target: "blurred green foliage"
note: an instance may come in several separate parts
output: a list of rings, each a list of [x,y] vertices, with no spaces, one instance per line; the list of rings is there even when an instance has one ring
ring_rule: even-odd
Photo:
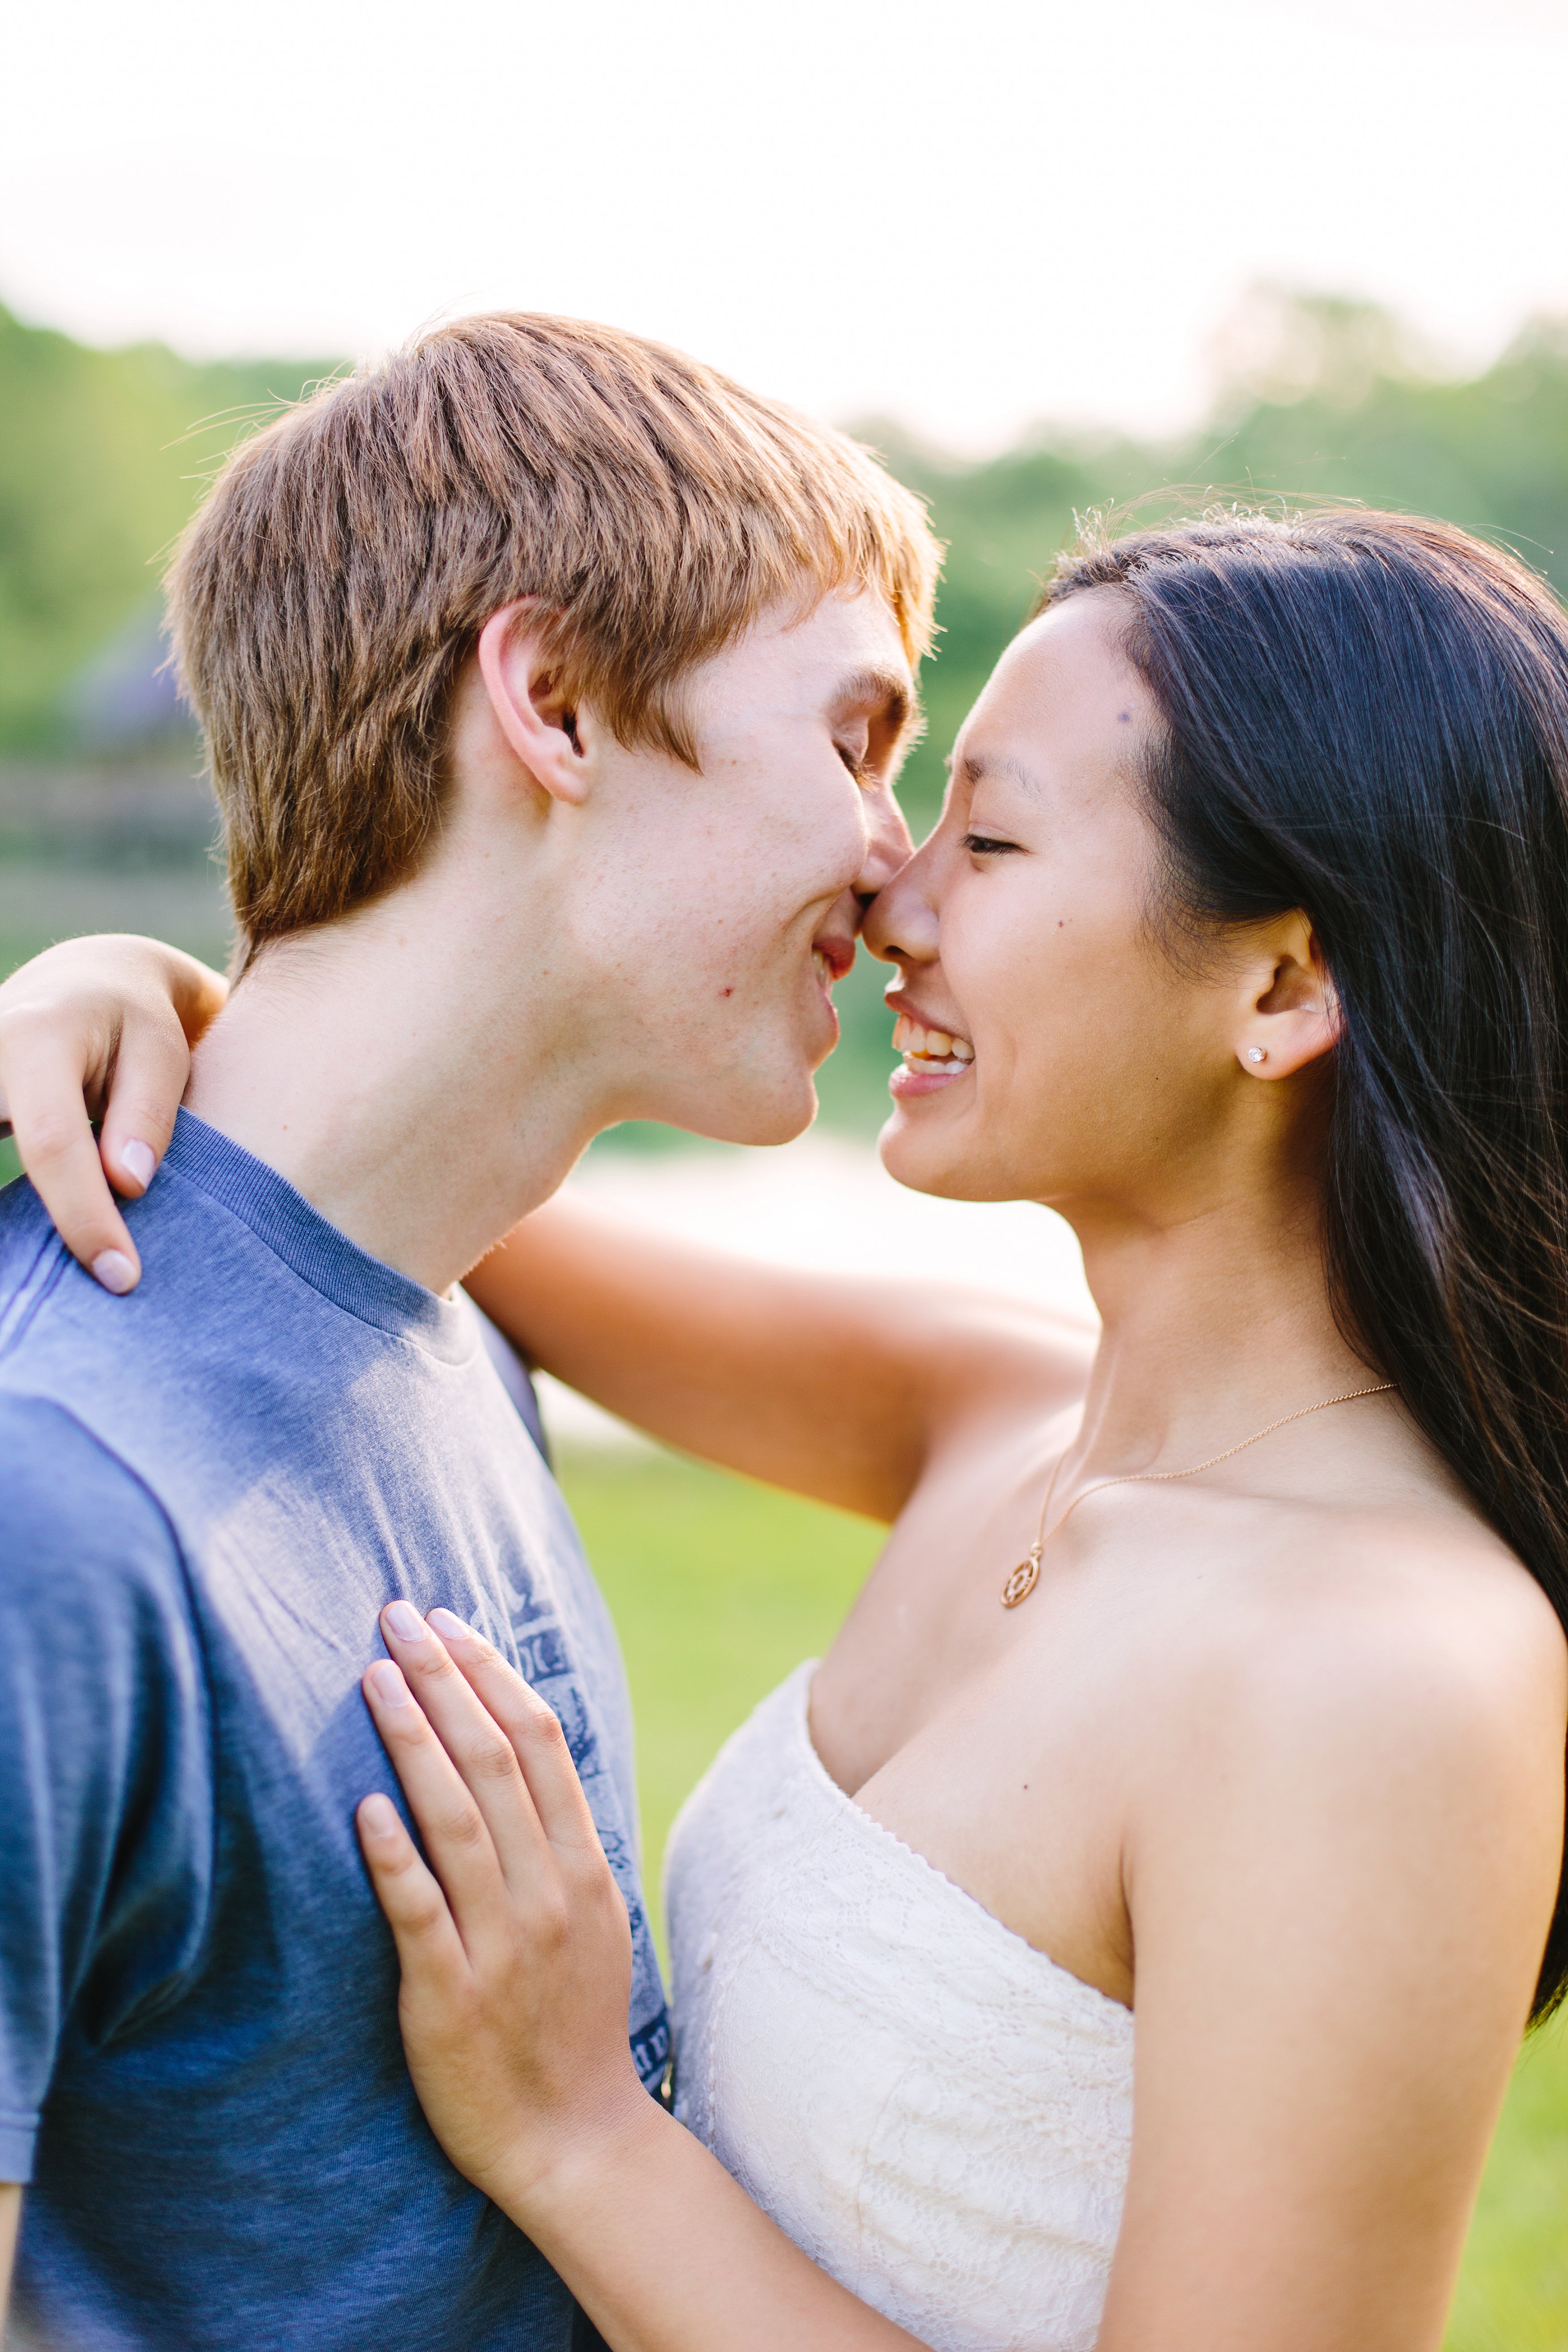
[[[985,464],[963,465],[912,443],[896,425],[873,422],[859,429],[926,499],[949,552],[938,612],[943,635],[925,683],[931,726],[906,772],[911,814],[926,822],[940,794],[942,755],[997,654],[1025,616],[1078,518],[1172,493],[1182,505],[1326,495],[1437,513],[1510,542],[1568,589],[1568,320],[1537,320],[1489,371],[1466,382],[1443,376],[1388,314],[1365,303],[1258,290],[1237,313],[1222,342],[1215,411],[1199,430],[1164,445],[1046,431]],[[154,344],[105,352],[0,311],[0,751],[60,740],[62,688],[82,664],[155,596],[159,561],[237,431],[333,370],[333,362],[251,361],[195,365]]]
[[[88,349],[58,332],[27,327],[0,306],[0,746],[12,751],[58,745],[68,730],[61,700],[72,675],[141,609],[156,607],[160,559],[184,522],[203,485],[243,424],[331,371],[333,362],[253,362],[196,365],[153,343],[110,352]]]
[[[1387,313],[1363,303],[1258,289],[1235,316],[1218,354],[1219,394],[1203,427],[1168,445],[1047,431],[987,463],[963,465],[910,441],[895,425],[873,422],[859,428],[926,500],[949,552],[937,611],[942,635],[923,682],[930,725],[905,769],[902,793],[917,835],[939,808],[945,756],[967,710],[1081,519],[1240,502],[1288,503],[1324,496],[1437,513],[1508,541],[1568,591],[1568,320],[1537,320],[1486,373],[1464,382],[1443,374]],[[196,366],[157,346],[96,352],[0,313],[0,754],[69,745],[66,691],[85,663],[154,600],[159,560],[236,433],[331,370],[331,362],[253,362]],[[869,1131],[886,1113],[885,1079],[892,1059],[880,993],[887,974],[863,959],[837,992],[845,1041],[821,1079],[824,1117],[836,1127]]]
[[[1568,320],[1533,320],[1493,367],[1468,382],[1444,378],[1388,314],[1369,304],[1258,290],[1233,320],[1219,355],[1224,381],[1212,416],[1201,430],[1165,446],[1048,435],[980,466],[960,467],[910,443],[892,425],[871,423],[861,429],[900,475],[925,497],[948,553],[937,612],[943,633],[924,685],[930,728],[906,769],[905,798],[913,822],[929,824],[940,802],[944,754],[1000,651],[1026,616],[1060,550],[1075,538],[1079,518],[1194,509],[1235,500],[1279,508],[1322,497],[1435,514],[1509,543],[1568,594]]]

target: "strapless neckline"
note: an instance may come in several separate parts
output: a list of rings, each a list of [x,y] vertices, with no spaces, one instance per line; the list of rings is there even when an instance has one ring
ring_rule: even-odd
[[[809,1736],[810,1663],[790,1676],[731,1738],[684,1809],[668,1843],[666,1876],[677,2047],[676,2112],[778,2224],[826,2271],[936,2352],[1090,2352],[1098,2335],[1131,2156],[1134,2043],[1132,2012],[1035,1948],[846,1793],[830,1777]]]
[[[801,1759],[807,1772],[826,1793],[845,1806],[856,1823],[896,1851],[906,1864],[927,1874],[978,1922],[1048,1969],[1063,1986],[1131,2026],[1133,2012],[1131,2008],[1074,1973],[1000,1918],[951,1876],[879,1821],[829,1774],[815,1745],[810,1724],[811,1693],[820,1661],[810,1660],[798,1669],[799,1700],[796,1724]]]

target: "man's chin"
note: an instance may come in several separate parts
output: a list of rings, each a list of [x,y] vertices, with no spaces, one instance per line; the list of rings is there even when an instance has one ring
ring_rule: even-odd
[[[819,1110],[816,1088],[810,1072],[803,1072],[792,1080],[771,1087],[735,1086],[720,1099],[683,1106],[681,1111],[662,1114],[668,1123],[708,1139],[748,1146],[775,1147],[795,1139],[812,1126]]]

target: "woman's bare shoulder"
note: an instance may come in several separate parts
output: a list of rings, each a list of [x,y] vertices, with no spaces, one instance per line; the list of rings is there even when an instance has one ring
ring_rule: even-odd
[[[1568,1704],[1568,1640],[1550,1600],[1518,1556],[1475,1514],[1437,1496],[1398,1508],[1329,1505],[1279,1511],[1275,1542],[1251,1542],[1243,1559],[1215,1546],[1212,1606],[1194,1622],[1190,1703],[1259,1760],[1270,1756],[1283,1767],[1331,1766],[1334,1777],[1407,1768],[1417,1754],[1436,1780],[1481,1769],[1512,1771],[1528,1757],[1561,1759]]]

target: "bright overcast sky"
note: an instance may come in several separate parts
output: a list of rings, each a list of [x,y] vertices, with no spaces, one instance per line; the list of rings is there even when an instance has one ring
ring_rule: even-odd
[[[955,448],[993,447],[1037,417],[1174,426],[1203,404],[1213,335],[1248,282],[1266,278],[1384,299],[1459,361],[1486,359],[1531,308],[1568,309],[1568,0],[115,0],[13,10],[5,41],[6,127],[0,163],[0,300],[98,342],[157,335],[189,352],[373,352],[436,313],[500,304],[604,318],[682,345],[766,390],[838,420],[889,412]]]

